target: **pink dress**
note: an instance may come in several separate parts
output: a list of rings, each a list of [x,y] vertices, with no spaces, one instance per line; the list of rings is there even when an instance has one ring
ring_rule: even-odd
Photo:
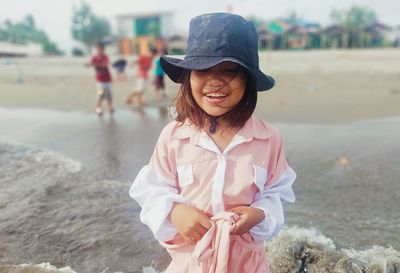
[[[168,217],[174,202],[189,204],[211,215],[217,231],[223,218],[222,227],[233,223],[230,215],[226,220],[226,211],[239,206],[249,206],[263,210],[266,218],[243,236],[228,235],[229,240],[225,240],[223,250],[228,246],[227,264],[228,272],[252,273],[257,272],[268,272],[263,250],[263,241],[275,235],[284,223],[282,202],[294,202],[295,198],[292,188],[296,175],[288,165],[284,153],[282,139],[277,130],[268,123],[251,117],[236,135],[224,151],[220,151],[210,137],[203,131],[187,123],[181,124],[175,121],[167,125],[161,133],[150,162],[140,170],[130,190],[130,195],[143,207],[139,219],[151,229],[156,239],[171,253],[172,261],[167,272],[220,272],[205,270],[190,271],[194,255],[198,252],[194,245],[185,245]],[[213,242],[217,243],[222,239],[216,236],[219,232],[209,231]],[[229,234],[229,228],[220,228],[224,235]],[[210,237],[206,235],[200,242]],[[200,256],[205,257],[200,250]],[[252,261],[246,264],[246,260]]]

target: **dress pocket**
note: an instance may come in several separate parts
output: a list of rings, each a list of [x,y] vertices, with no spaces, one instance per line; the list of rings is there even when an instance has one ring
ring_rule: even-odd
[[[186,164],[188,165],[183,165],[177,166],[177,171],[179,184],[181,187],[185,187],[193,183],[193,168],[191,164]]]
[[[261,194],[263,193],[265,185],[267,181],[267,171],[265,168],[255,165],[253,165],[254,171],[254,182],[258,189]]]

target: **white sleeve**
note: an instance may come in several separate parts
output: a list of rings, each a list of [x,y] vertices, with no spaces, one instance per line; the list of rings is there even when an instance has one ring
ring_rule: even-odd
[[[179,194],[177,187],[177,179],[175,159],[174,154],[169,151],[170,135],[170,130],[173,126],[169,125],[161,133],[152,156],[148,165],[144,166],[138,174],[130,189],[129,194],[132,198],[136,200],[142,208],[140,215],[140,220],[151,229],[155,238],[160,241],[166,241],[170,240],[176,235],[177,231],[175,227],[168,218],[174,202],[181,203],[187,203],[187,200]]]
[[[177,231],[174,225],[168,220],[168,216],[172,208],[174,202],[183,203],[187,203],[186,199],[178,194],[178,190],[175,186],[175,182],[167,178],[161,177],[151,165],[146,165],[141,169],[129,191],[129,195],[138,202],[142,209],[140,215],[141,222],[148,226],[153,233],[155,238],[160,241],[167,241],[172,239],[176,235]]]
[[[274,184],[270,186],[266,185],[263,192],[257,192],[255,200],[250,206],[256,208],[263,210],[265,214],[264,220],[252,228],[250,233],[255,241],[263,241],[272,237],[282,228],[284,221],[284,216],[282,202],[288,202],[293,203],[295,200],[295,196],[292,189],[292,185],[296,178],[296,174],[289,166],[280,176]]]

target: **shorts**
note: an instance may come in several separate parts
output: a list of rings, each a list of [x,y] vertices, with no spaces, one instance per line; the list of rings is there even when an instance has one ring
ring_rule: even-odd
[[[112,101],[111,83],[109,82],[105,83],[99,82],[97,84],[97,100],[99,100],[101,101],[105,99],[108,101]]]
[[[164,80],[164,76],[158,75],[156,75],[154,81],[155,89],[158,90],[164,90],[165,88]]]
[[[138,92],[142,93],[145,89],[147,83],[147,79],[142,77],[136,77],[135,85],[135,89],[133,89],[137,92]]]

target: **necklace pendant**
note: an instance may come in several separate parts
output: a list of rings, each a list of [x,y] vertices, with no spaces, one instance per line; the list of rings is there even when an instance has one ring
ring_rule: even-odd
[[[217,125],[218,123],[216,117],[210,117],[209,121],[210,123],[210,133],[214,134],[215,132],[216,134]]]
[[[210,133],[214,134],[216,131],[216,124],[211,124],[210,129]]]

